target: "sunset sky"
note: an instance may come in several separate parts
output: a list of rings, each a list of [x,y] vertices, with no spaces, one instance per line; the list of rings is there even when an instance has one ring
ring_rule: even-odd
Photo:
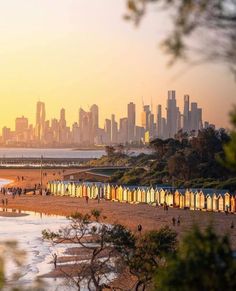
[[[103,125],[103,120],[113,112],[117,115],[117,119],[126,115],[127,103],[133,100],[137,105],[137,122],[140,122],[140,113],[143,98],[145,103],[150,103],[152,98],[153,105],[166,104],[167,90],[176,90],[178,103],[182,109],[184,94],[189,94],[192,101],[197,101],[203,109],[203,118],[219,126],[228,126],[228,112],[234,102],[236,105],[236,82],[226,67],[222,64],[209,64],[191,68],[183,63],[172,68],[167,68],[168,57],[164,55],[158,47],[160,41],[170,29],[170,25],[164,14],[160,15],[154,8],[149,9],[148,14],[138,28],[122,19],[125,9],[126,0],[9,0],[0,2],[0,29],[1,33],[0,44],[0,128],[6,125],[13,127],[15,117],[25,115],[34,123],[36,102],[40,100],[46,102],[47,118],[58,117],[61,106],[66,109],[67,119],[70,124],[78,119],[78,110],[80,106],[86,110],[94,103],[99,104],[101,125]]]

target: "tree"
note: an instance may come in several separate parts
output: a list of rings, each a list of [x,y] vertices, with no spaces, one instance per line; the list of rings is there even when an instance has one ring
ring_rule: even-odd
[[[73,261],[76,261],[72,266],[72,270],[68,271],[65,267],[58,265],[58,270],[73,284],[80,290],[82,282],[90,290],[95,290],[99,291],[105,288],[110,289],[115,288],[119,289],[119,286],[113,286],[112,280],[108,275],[112,273],[119,277],[126,269],[134,278],[134,286],[135,290],[143,290],[148,286],[153,283],[153,277],[166,254],[174,251],[176,246],[176,232],[167,227],[162,228],[158,231],[153,231],[147,232],[143,235],[135,235],[125,227],[119,224],[109,225],[101,222],[101,212],[98,210],[94,210],[89,214],[75,213],[68,218],[70,222],[68,226],[60,229],[56,233],[49,230],[43,230],[43,238],[51,241],[57,244],[68,242],[78,245],[78,248],[73,248]],[[86,252],[86,260],[77,260],[79,256],[80,252]],[[95,217],[96,223],[90,220]]]
[[[203,129],[199,131],[197,137],[192,138],[191,143],[192,147],[199,155],[202,162],[207,161],[211,161],[215,159],[216,152],[217,153],[223,152],[223,144],[230,140],[224,129],[216,130],[210,127],[209,128]]]
[[[230,115],[231,123],[233,128],[230,134],[230,141],[226,144],[224,146],[225,160],[224,165],[226,166],[235,172],[236,172],[236,106],[234,106],[234,108],[231,113]]]
[[[189,55],[190,50],[195,56],[195,62],[199,63],[199,56],[201,61],[217,61],[224,62],[236,77],[236,0],[198,0],[200,1],[191,0],[127,0],[127,6],[128,12],[125,16],[125,19],[133,21],[135,24],[139,24],[146,12],[149,5],[155,5],[160,9],[168,9],[171,13],[171,18],[173,22],[173,30],[161,44],[165,52],[171,56],[170,65],[179,59],[186,59]],[[200,37],[200,41],[196,42],[198,45],[193,46],[193,42],[189,45],[190,36],[195,39]]]
[[[115,148],[112,146],[105,146],[105,151],[108,157],[113,157],[115,153]]]
[[[133,254],[128,261],[128,265],[131,273],[137,277],[137,281],[136,285],[135,290],[144,290],[147,288],[152,286],[153,282],[153,278],[154,274],[158,272],[160,266],[167,256],[175,251],[176,247],[177,239],[176,241],[177,233],[172,230],[167,226],[162,228],[158,231],[151,231],[146,233],[142,236],[136,241],[136,246]]]
[[[115,262],[118,262],[118,253],[115,248],[112,248],[110,239],[112,230],[107,224],[101,222],[101,213],[99,210],[93,209],[90,214],[82,214],[77,212],[68,217],[70,222],[68,226],[60,229],[56,232],[53,232],[49,230],[45,230],[42,232],[43,238],[51,241],[56,244],[67,242],[71,242],[79,247],[79,250],[85,252],[87,259],[81,261],[75,249],[72,253],[75,262],[71,271],[59,266],[58,267],[61,273],[80,291],[82,284],[86,284],[89,291],[90,290],[95,290],[99,291],[106,287],[108,287],[111,280],[108,275],[111,273],[117,273],[117,266]],[[125,233],[127,240],[132,239],[132,235],[129,231],[125,229],[126,233]],[[95,223],[91,220],[93,219],[97,222]]]
[[[159,271],[156,276],[156,288],[165,291],[186,291],[190,290],[197,291],[201,290],[204,291],[210,290],[214,291],[229,290],[235,290],[236,286],[235,273],[236,275],[236,262],[233,256],[233,252],[230,246],[229,239],[227,235],[221,237],[216,234],[212,226],[208,226],[205,231],[201,231],[198,226],[195,226],[184,238],[177,251],[177,252],[168,258],[164,266]]]

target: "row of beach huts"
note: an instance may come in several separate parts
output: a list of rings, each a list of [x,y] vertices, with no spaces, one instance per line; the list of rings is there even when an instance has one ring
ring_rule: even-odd
[[[201,190],[197,189],[176,189],[174,190],[170,188],[160,187],[127,186],[108,184],[110,183],[88,182],[55,181],[48,182],[47,188],[52,195],[68,196],[73,197],[87,197],[91,199],[103,199],[121,202],[132,203],[145,203],[153,205],[166,205],[179,208],[197,210],[202,210],[220,212],[226,212],[236,213],[236,195],[231,195],[227,191],[221,190],[205,189]]]

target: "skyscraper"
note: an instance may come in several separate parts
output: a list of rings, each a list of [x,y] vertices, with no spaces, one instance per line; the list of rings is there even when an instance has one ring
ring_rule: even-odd
[[[91,135],[91,139],[94,144],[94,141],[98,133],[99,123],[99,109],[97,105],[95,104],[94,104],[90,107],[91,119],[91,131],[92,129]]]
[[[63,144],[67,142],[67,134],[66,123],[65,110],[63,107],[60,112],[59,129],[59,142]]]
[[[128,142],[130,142],[134,141],[135,135],[135,124],[136,120],[135,105],[132,101],[131,103],[129,103],[127,107],[128,115]]]
[[[16,118],[15,123],[15,129],[16,133],[19,133],[27,130],[28,128],[28,119],[23,116],[21,117]]]
[[[167,108],[167,137],[169,138],[173,138],[177,131],[177,123],[178,125],[177,118],[177,109],[176,104],[175,91],[171,90],[173,91],[168,91]]]
[[[159,138],[163,137],[162,126],[162,106],[160,105],[158,105],[157,110],[157,135]]]
[[[150,105],[144,105],[143,108],[143,110],[141,114],[141,124],[143,128],[144,126],[145,131],[148,131],[150,128],[150,116],[151,112],[150,109]]]
[[[79,121],[80,135],[80,139],[81,143],[87,144],[91,144],[92,143],[91,138],[92,134],[91,125],[91,112],[87,112],[80,108],[79,111]]]
[[[198,107],[196,102],[192,102],[191,105],[191,115],[190,113],[191,119],[190,126],[190,130],[195,130],[196,132],[199,128],[198,127]]]
[[[118,125],[116,121],[115,120],[115,116],[116,115],[112,114],[111,119],[111,142],[113,143],[117,143],[118,139]]]
[[[111,120],[109,119],[105,119],[105,124],[104,128],[105,134],[105,143],[106,143],[110,144],[111,142]]]
[[[124,143],[128,141],[128,118],[122,118],[120,119],[119,134],[119,142]]]
[[[45,105],[44,103],[39,101],[38,103],[37,101],[36,114],[36,119],[35,134],[36,140],[42,142],[44,138],[45,120],[46,115],[45,110]]]
[[[184,132],[188,132],[189,131],[190,121],[189,103],[189,95],[184,95],[184,105],[183,120],[183,130]]]

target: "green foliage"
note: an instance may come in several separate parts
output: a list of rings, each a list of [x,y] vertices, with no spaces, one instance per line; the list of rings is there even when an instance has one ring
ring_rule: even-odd
[[[100,219],[101,215],[101,210],[95,209],[94,208],[91,212],[92,217],[94,217],[97,223]]]
[[[170,256],[163,267],[159,269],[156,275],[156,289],[166,291],[170,291],[207,290],[220,290],[235,290],[236,286],[236,282],[234,278],[236,273],[236,262],[233,256],[233,252],[230,245],[228,236],[219,237],[215,232],[212,226],[208,226],[205,231],[201,231],[196,225],[184,238],[177,251],[177,252]]]
[[[175,139],[171,139],[162,140],[158,138],[150,142],[150,146],[154,152],[148,155],[143,154],[129,160],[129,164],[133,164],[133,168],[122,173],[119,172],[111,176],[110,181],[118,184],[129,185],[141,185],[170,184],[176,187],[195,187],[199,188],[208,187],[215,187],[221,189],[224,182],[232,178],[232,174],[223,164],[218,162],[219,155],[224,159],[224,152],[223,148],[225,144],[231,144],[230,136],[223,129],[215,130],[211,128],[200,130],[196,137],[189,137],[181,131],[177,133]],[[227,189],[232,189],[233,184],[230,184]]]
[[[128,262],[128,265],[130,269],[130,272],[138,278],[137,286],[145,288],[152,285],[153,276],[158,270],[162,262],[166,255],[175,251],[177,241],[176,240],[177,235],[175,231],[171,230],[169,227],[164,227],[157,231],[151,231],[147,232],[143,235],[136,239],[136,243],[134,251]]]
[[[105,146],[105,151],[108,157],[112,157],[115,153],[115,148],[112,146]]]
[[[194,52],[191,56],[196,61],[191,63],[199,64],[200,60],[204,62],[214,60],[223,61],[231,70],[234,75],[236,75],[236,52],[235,48],[236,42],[236,2],[229,0],[198,0],[200,1],[191,0],[127,0],[127,12],[124,19],[133,21],[137,26],[146,13],[148,5],[152,5],[156,4],[156,11],[163,11],[164,7],[167,11],[167,17],[171,14],[172,29],[166,38],[160,44],[165,53],[171,56],[169,64],[171,65],[177,60],[182,59],[186,60],[190,52]],[[192,36],[195,41],[199,34],[201,38],[196,49],[189,45]]]
[[[125,256],[130,256],[135,248],[135,237],[132,233],[132,232],[122,225],[118,224],[113,225],[111,228],[108,232],[107,237],[107,241],[111,243],[118,252]]]
[[[224,147],[225,157],[225,162],[224,164],[234,172],[236,173],[236,106],[234,106],[234,108],[231,113],[230,115],[231,123],[233,128],[230,135],[231,139]]]
[[[168,227],[161,228],[159,231],[152,231],[141,234],[135,235],[128,229],[124,226],[119,224],[112,225],[108,225],[101,223],[94,225],[91,220],[94,216],[98,222],[101,215],[101,211],[95,209],[89,214],[75,213],[68,218],[70,222],[69,226],[59,229],[56,234],[47,230],[43,232],[43,237],[55,243],[72,242],[79,245],[79,249],[89,250],[86,262],[75,265],[77,276],[72,275],[63,270],[63,272],[79,289],[82,281],[86,280],[88,283],[88,289],[92,290],[90,283],[96,286],[96,290],[103,290],[103,288],[110,288],[109,281],[104,285],[104,280],[107,280],[107,274],[112,271],[118,275],[128,270],[136,279],[136,291],[140,287],[144,288],[153,284],[153,277],[166,255],[175,251],[176,245],[176,233]],[[106,259],[101,260],[104,255]]]

